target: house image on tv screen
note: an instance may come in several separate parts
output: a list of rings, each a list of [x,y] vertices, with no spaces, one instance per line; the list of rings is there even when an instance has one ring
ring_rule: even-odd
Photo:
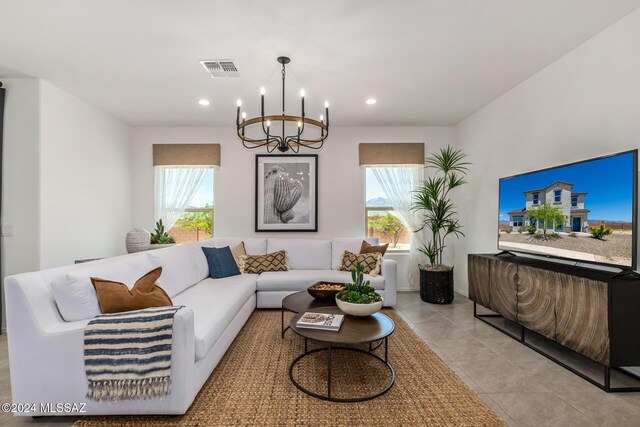
[[[509,218],[509,225],[513,231],[520,231],[530,226],[535,226],[537,230],[542,231],[544,227],[543,221],[537,221],[529,216],[532,209],[542,206],[546,203],[551,206],[560,208],[565,218],[564,223],[560,224],[559,223],[547,224],[547,231],[551,230],[557,232],[588,232],[589,228],[588,218],[589,210],[585,208],[585,200],[586,192],[572,192],[574,184],[562,181],[557,181],[544,188],[524,191],[525,204],[525,208],[508,212]]]

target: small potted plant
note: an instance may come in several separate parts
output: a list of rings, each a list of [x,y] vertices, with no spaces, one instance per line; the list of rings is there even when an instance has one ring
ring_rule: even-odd
[[[157,249],[174,245],[176,243],[174,239],[165,231],[165,226],[160,218],[156,223],[156,227],[154,231],[150,236],[150,249]]]
[[[341,291],[336,294],[336,303],[340,310],[347,314],[355,316],[368,316],[382,309],[383,299],[371,286],[369,281],[364,281],[364,267],[358,262],[356,262],[356,267],[351,270],[352,278],[352,283],[346,283]]]

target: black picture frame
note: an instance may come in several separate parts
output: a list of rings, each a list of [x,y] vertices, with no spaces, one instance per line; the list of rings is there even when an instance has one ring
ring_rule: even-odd
[[[255,232],[318,232],[318,155],[313,154],[295,155],[267,154],[257,154],[255,165]]]

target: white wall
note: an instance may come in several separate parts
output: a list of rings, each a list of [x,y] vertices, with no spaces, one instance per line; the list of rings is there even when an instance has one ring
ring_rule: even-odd
[[[125,253],[124,238],[131,225],[131,176],[129,160],[129,127],[123,122],[42,80],[40,98],[40,189],[41,222],[40,267],[47,268],[72,263],[77,259],[112,256]]]
[[[39,171],[38,164],[39,142],[39,95],[40,87],[38,79],[18,78],[0,78],[6,90],[4,122],[4,138],[2,184],[3,188],[2,203],[2,223],[13,226],[13,236],[2,237],[2,282],[6,276],[39,268]],[[5,326],[4,293],[3,295],[2,325]]]
[[[132,143],[131,148],[133,193],[132,208],[132,224],[152,230],[154,226],[154,173],[152,163],[152,144],[157,143],[218,143],[222,144],[221,167],[215,171],[215,202],[216,206],[214,232],[216,236],[241,236],[284,237],[288,238],[307,237],[326,239],[337,237],[361,237],[365,232],[364,206],[365,196],[364,169],[358,166],[358,144],[362,142],[425,142],[427,154],[437,147],[454,144],[454,129],[450,127],[419,127],[333,128],[330,136],[321,150],[310,152],[319,154],[319,191],[318,233],[254,233],[254,214],[255,154],[264,154],[264,150],[248,150],[243,148],[236,135],[233,127],[196,128],[192,127],[141,127],[132,129]],[[401,255],[397,255],[400,265],[399,277],[400,285],[406,287],[406,270],[410,267]]]
[[[129,153],[129,126],[43,80],[28,78],[0,78],[7,90],[6,94],[3,165],[3,184],[2,223],[13,227],[13,236],[2,237],[2,263],[4,276],[73,263],[75,259],[112,256],[125,253],[124,241],[126,233],[131,227],[131,175]]]
[[[457,143],[468,153],[473,164],[469,185],[462,189],[457,199],[468,237],[456,244],[457,289],[467,294],[466,259],[468,253],[496,252],[498,178],[515,174],[640,147],[640,50],[637,45],[640,38],[640,10],[629,15],[460,123],[457,127]]]

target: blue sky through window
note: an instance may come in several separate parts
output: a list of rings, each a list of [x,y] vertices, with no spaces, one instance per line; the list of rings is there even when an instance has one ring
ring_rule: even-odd
[[[588,192],[584,200],[585,208],[590,210],[589,220],[631,221],[633,209],[633,178],[634,174],[633,165],[633,152],[620,155],[571,165],[502,180],[500,184],[500,220],[504,221],[509,219],[507,212],[525,207],[525,191],[543,188],[559,180],[574,184],[573,192]]]
[[[194,196],[188,207],[195,208],[201,208],[208,204],[209,206],[213,206],[214,194],[214,168],[209,168],[206,173],[204,178],[200,186]]]
[[[384,192],[372,170],[369,168],[365,168],[366,172],[366,189],[365,191],[367,206],[382,206],[382,204],[389,207],[390,203],[389,201],[388,204],[382,203],[382,199],[386,199]],[[373,203],[369,203],[370,201],[374,201]]]

